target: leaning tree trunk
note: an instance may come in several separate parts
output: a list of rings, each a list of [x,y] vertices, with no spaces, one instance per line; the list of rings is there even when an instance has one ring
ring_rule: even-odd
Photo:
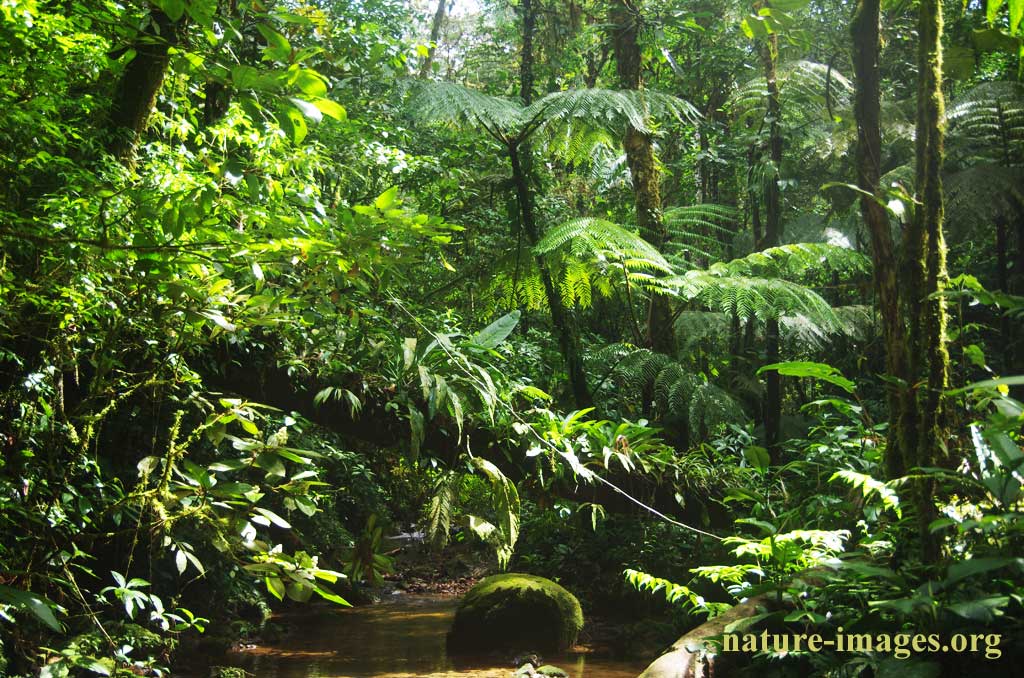
[[[180,41],[184,20],[174,21],[160,9],[150,8],[149,23],[133,45],[136,55],[127,65],[115,92],[110,114],[110,141],[107,150],[124,162],[131,162],[139,138],[146,126],[155,104],[157,95],[165,77],[169,63],[169,50]]]
[[[944,201],[941,177],[944,148],[944,99],[942,91],[941,64],[942,7],[940,0],[921,0],[919,7],[918,81],[916,135],[916,190],[919,201],[906,246],[911,281],[907,288],[910,295],[908,309],[915,308],[919,311],[910,326],[911,375],[924,383],[923,393],[917,397],[920,424],[916,449],[906,451],[906,468],[932,466],[946,442],[946,405],[943,393],[948,388],[949,360],[945,336],[947,318],[945,302],[941,295],[947,284],[946,253],[943,231]],[[936,516],[933,494],[934,483],[919,480],[914,489],[922,546],[922,556],[925,562],[934,562],[939,557],[939,544],[927,527]]]
[[[880,34],[880,0],[860,0],[851,25],[855,79],[855,115],[858,127],[857,161],[858,187],[870,195],[862,195],[860,199],[861,213],[870,233],[875,283],[882,325],[887,375],[893,380],[888,387],[888,404],[891,420],[888,435],[886,458],[886,474],[889,479],[902,476],[905,471],[904,459],[907,451],[916,447],[916,409],[910,384],[909,360],[902,306],[899,295],[900,273],[888,215],[879,193],[881,169],[880,76],[879,70]]]
[[[668,239],[668,232],[663,219],[658,170],[651,137],[630,125],[625,132],[624,147],[633,185],[637,223],[642,237],[661,251]],[[613,45],[620,88],[628,90],[641,90],[642,59],[638,36],[638,19],[627,0],[613,0],[609,18],[613,33]],[[652,293],[648,308],[647,341],[653,350],[674,355],[676,346],[671,311],[667,297]]]
[[[772,165],[764,190],[765,214],[764,240],[759,244],[762,249],[779,246],[782,238],[781,201],[779,181],[783,144],[780,125],[781,109],[780,93],[777,80],[778,36],[772,32],[761,46],[761,54],[767,86],[767,115],[769,124],[768,157]],[[777,450],[780,440],[782,398],[781,377],[777,371],[771,370],[766,373],[766,391],[764,409],[764,419],[766,447],[770,450]],[[766,365],[779,362],[780,350],[779,318],[771,318],[766,323]]]

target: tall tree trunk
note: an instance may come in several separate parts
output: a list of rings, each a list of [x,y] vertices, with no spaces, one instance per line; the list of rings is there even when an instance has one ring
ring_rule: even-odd
[[[536,260],[545,290],[552,322],[566,366],[570,388],[577,408],[590,407],[592,399],[586,379],[577,329],[571,313],[563,304],[558,290],[555,286],[546,261],[541,255]],[[530,186],[532,174],[532,152],[528,140],[510,144],[508,149],[520,213],[520,224],[532,249],[540,241],[540,231],[536,220],[532,192]],[[520,68],[520,97],[527,106],[532,102],[534,87],[534,69],[533,40],[536,28],[536,13],[531,0],[522,0],[520,8],[523,29]]]
[[[918,82],[916,140],[916,173],[918,204],[907,250],[912,281],[908,287],[919,312],[911,327],[911,346],[912,374],[924,382],[925,388],[918,398],[920,423],[917,450],[908,451],[907,468],[931,466],[946,443],[947,413],[943,392],[948,388],[949,360],[945,336],[947,318],[945,300],[938,294],[947,286],[946,251],[943,232],[944,201],[941,177],[944,148],[944,99],[942,91],[941,66],[942,7],[940,0],[920,0],[919,11]],[[927,527],[936,515],[932,482],[923,481],[916,483],[915,490],[923,560],[933,563],[939,556],[939,544]]]
[[[876,197],[862,195],[860,199],[861,213],[870,233],[875,283],[882,324],[887,374],[895,381],[888,386],[888,404],[891,422],[888,432],[886,459],[887,478],[904,476],[906,451],[916,446],[916,408],[910,386],[913,380],[909,372],[909,360],[902,306],[899,294],[899,267],[887,211],[880,201],[879,188],[881,172],[881,139],[879,55],[880,49],[880,0],[860,0],[851,27],[855,81],[855,116],[858,124],[857,165],[859,188]]]
[[[779,246],[782,238],[781,201],[779,182],[779,172],[781,165],[783,144],[780,125],[781,111],[780,93],[777,80],[778,36],[774,33],[769,35],[761,46],[761,55],[767,85],[768,151],[768,158],[772,166],[764,190],[765,212],[765,230],[761,249]],[[782,400],[781,377],[777,371],[768,371],[766,375],[766,390],[764,411],[765,441],[769,450],[777,449],[780,439]],[[766,321],[766,344],[765,348],[766,364],[779,362],[780,350],[779,322],[776,317]]]
[[[637,222],[641,236],[660,250],[668,241],[668,233],[663,220],[658,171],[651,137],[628,125],[624,140],[624,147],[633,184]],[[630,90],[641,90],[642,59],[638,36],[638,19],[627,0],[613,0],[609,18],[613,33],[613,45],[620,88]],[[647,341],[653,350],[674,355],[676,346],[671,310],[666,297],[652,293],[648,308]]]
[[[130,162],[141,134],[144,130],[154,106],[158,92],[164,80],[169,63],[169,49],[179,43],[184,20],[173,21],[161,10],[151,7],[149,22],[133,46],[137,54],[127,65],[115,92],[109,118],[110,132],[109,151],[123,162]]]
[[[567,309],[563,306],[560,295],[553,282],[551,274],[544,257],[538,256],[536,260],[545,290],[552,321],[566,365],[570,387],[577,408],[589,407],[592,403],[592,399],[587,382],[582,359],[580,343],[573,319]],[[521,217],[521,225],[531,247],[535,246],[539,240],[540,234],[535,219],[532,195],[529,185],[529,178],[521,158],[522,149],[512,144],[508,149]]]
[[[436,49],[444,23],[447,4],[449,0],[438,0],[437,8],[433,17],[428,52],[421,65],[419,75],[420,79],[426,79],[430,74]]]

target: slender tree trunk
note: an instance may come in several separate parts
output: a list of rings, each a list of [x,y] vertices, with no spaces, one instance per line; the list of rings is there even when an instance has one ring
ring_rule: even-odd
[[[545,290],[552,321],[566,365],[571,390],[577,408],[589,407],[592,403],[592,399],[587,382],[581,354],[581,347],[574,323],[568,311],[563,305],[559,293],[554,284],[546,260],[539,255],[536,260]],[[509,154],[521,216],[521,225],[532,248],[541,238],[535,219],[532,195],[529,185],[529,179],[521,158],[522,149],[510,145]]]
[[[772,166],[764,189],[765,211],[765,228],[762,248],[778,247],[782,238],[781,201],[779,182],[779,171],[781,166],[783,145],[780,126],[781,104],[777,79],[778,35],[773,33],[767,37],[761,47],[761,54],[767,86],[767,111],[769,135],[768,144],[768,158]],[[766,375],[766,390],[764,411],[765,441],[769,450],[777,449],[780,439],[782,400],[781,378],[777,371],[768,371]],[[779,322],[776,317],[766,321],[766,344],[765,348],[766,364],[779,362],[780,350]]]
[[[420,79],[426,79],[431,73],[436,47],[439,41],[445,18],[448,0],[438,0],[437,8],[433,17],[430,36],[430,44],[428,47],[428,52],[421,65],[419,76]]]
[[[660,250],[668,241],[668,233],[663,220],[659,181],[660,178],[651,137],[628,125],[624,140],[624,147],[633,184],[637,222],[641,236]],[[612,0],[609,20],[612,27],[614,52],[620,88],[630,90],[641,90],[642,59],[638,36],[638,19],[627,0]],[[666,297],[652,293],[648,308],[647,341],[653,350],[669,354],[675,354],[676,345],[671,310]]]
[[[179,43],[184,20],[174,22],[163,12],[155,8],[150,8],[150,22],[133,45],[136,55],[127,65],[115,92],[109,118],[110,132],[109,151],[123,162],[130,162],[141,134],[144,130],[155,104],[157,95],[164,80],[169,63],[169,49]]]
[[[917,450],[908,450],[907,468],[932,466],[946,443],[947,413],[943,392],[948,388],[949,360],[945,337],[947,318],[945,300],[938,294],[947,286],[946,251],[943,232],[944,202],[941,176],[944,148],[944,99],[942,91],[941,64],[942,7],[940,0],[920,0],[919,9],[918,86],[916,140],[916,173],[918,204],[907,249],[912,280],[908,287],[919,312],[911,327],[911,348],[912,374],[924,382],[923,393],[918,396],[920,424]],[[922,481],[915,485],[915,500],[918,516],[923,560],[933,562],[939,557],[939,544],[927,527],[936,516],[932,482]]]
[[[570,388],[577,408],[590,407],[592,399],[586,379],[577,329],[571,313],[562,303],[560,295],[554,283],[546,261],[541,255],[536,260],[545,290],[552,322],[566,366]],[[528,140],[511,144],[508,149],[520,213],[520,224],[532,249],[539,242],[540,232],[537,222],[530,183],[532,175],[532,152]],[[534,69],[533,40],[536,28],[536,14],[531,0],[523,0],[520,7],[523,35],[520,65],[520,97],[527,106],[532,102],[534,87]]]
[[[904,476],[906,450],[916,447],[916,408],[910,386],[909,360],[902,306],[899,295],[899,267],[887,211],[880,201],[879,188],[881,172],[881,139],[879,55],[880,49],[880,0],[860,0],[851,26],[855,79],[855,115],[858,125],[857,166],[859,187],[876,198],[860,196],[861,213],[870,233],[875,280],[885,348],[886,372],[896,381],[888,386],[888,404],[891,422],[888,432],[886,463],[887,478]]]

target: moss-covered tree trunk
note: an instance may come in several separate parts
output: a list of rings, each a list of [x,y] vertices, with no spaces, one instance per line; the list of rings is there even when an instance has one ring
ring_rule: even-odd
[[[169,49],[179,43],[183,27],[183,20],[174,21],[160,9],[151,8],[148,23],[132,46],[136,54],[126,67],[116,88],[109,116],[110,138],[108,149],[115,156],[125,162],[131,162],[139,138],[147,124],[169,65]]]
[[[632,180],[637,222],[641,236],[660,250],[668,240],[668,232],[663,219],[660,189],[660,173],[656,161],[652,139],[632,126],[627,126],[624,139],[624,148]],[[613,0],[608,18],[612,28],[613,47],[620,88],[628,90],[640,90],[642,85],[642,61],[639,40],[639,17],[632,4],[624,0]],[[671,309],[666,297],[652,293],[648,307],[646,340],[653,350],[673,355],[676,347]]]
[[[858,127],[857,161],[858,187],[875,197],[862,195],[860,200],[861,212],[870,234],[876,291],[881,316],[887,375],[894,380],[889,386],[888,401],[891,422],[888,432],[886,460],[886,473],[889,478],[901,477],[905,471],[905,451],[916,446],[916,408],[912,393],[905,322],[900,296],[900,272],[889,218],[879,193],[881,170],[881,133],[879,56],[881,44],[880,35],[880,0],[860,0],[851,25],[855,79],[855,115]]]
[[[916,449],[905,449],[906,468],[932,466],[946,444],[947,414],[943,392],[948,388],[949,360],[945,335],[947,318],[945,300],[938,294],[947,287],[946,252],[943,231],[944,201],[941,175],[944,150],[944,97],[942,91],[942,6],[940,0],[921,0],[919,7],[918,81],[916,135],[916,186],[918,205],[905,249],[911,281],[907,288],[910,295],[908,309],[917,309],[917,314],[911,323],[910,344],[911,373],[919,382],[918,407],[920,426]],[[927,563],[938,558],[938,544],[927,527],[936,515],[932,483],[923,481],[916,484],[914,491],[922,542],[922,556]]]
[[[778,35],[773,33],[766,37],[760,48],[767,88],[768,158],[771,165],[764,189],[765,219],[763,241],[758,245],[763,249],[778,246],[782,241],[781,199],[779,181],[779,172],[782,160],[783,142],[781,131],[781,119],[782,110],[777,75],[778,47]],[[769,450],[777,449],[780,440],[782,397],[781,378],[777,371],[768,371],[766,375],[766,389],[764,407],[765,442]],[[766,334],[765,355],[766,365],[779,362],[780,352],[779,322],[776,317],[766,321]]]

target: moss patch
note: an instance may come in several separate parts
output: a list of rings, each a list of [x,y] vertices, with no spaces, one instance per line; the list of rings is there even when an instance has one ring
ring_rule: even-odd
[[[532,650],[549,651],[565,650],[575,644],[584,621],[579,602],[570,592],[551,580],[528,574],[506,573],[485,578],[466,594],[457,610],[448,638],[449,651],[462,654],[481,654],[497,650],[510,651]]]

